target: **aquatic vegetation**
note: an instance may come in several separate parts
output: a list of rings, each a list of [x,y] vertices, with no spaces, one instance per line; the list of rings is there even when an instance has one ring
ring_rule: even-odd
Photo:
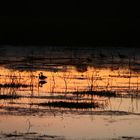
[[[111,91],[107,91],[103,90],[105,91],[79,91],[73,92],[73,94],[82,95],[95,95],[99,96],[112,97],[116,97],[119,95],[115,92]]]
[[[10,99],[17,99],[22,97],[19,95],[13,94],[15,95],[0,95],[0,99],[5,99],[3,100]]]
[[[31,132],[23,133],[15,131],[16,132],[10,133],[0,133],[1,138],[0,136],[0,138],[5,139],[11,140],[15,139],[19,139],[30,140],[28,139],[33,140],[43,140],[47,139],[52,140],[66,140],[62,137],[53,135],[42,134],[42,135],[35,132]]]
[[[0,88],[20,88],[21,87],[26,88],[30,86],[31,85],[17,83],[6,83],[4,84],[0,84]]]
[[[64,108],[68,108],[73,109],[71,108],[76,109],[84,109],[93,108],[97,108],[101,106],[96,102],[97,103],[93,102],[92,103],[90,102],[73,102],[59,101],[55,101],[53,102],[48,102],[40,103],[37,105],[44,106],[57,107],[62,108],[60,107]]]

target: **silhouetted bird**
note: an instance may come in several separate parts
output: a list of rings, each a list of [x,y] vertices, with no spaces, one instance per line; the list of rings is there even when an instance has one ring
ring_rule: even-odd
[[[48,77],[46,75],[45,77],[41,71],[39,74],[39,80],[44,80]]]

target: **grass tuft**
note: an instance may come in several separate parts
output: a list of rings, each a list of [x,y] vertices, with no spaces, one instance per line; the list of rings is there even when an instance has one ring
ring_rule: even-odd
[[[17,99],[21,97],[22,96],[16,95],[0,95],[0,99],[5,99],[3,100],[10,99]]]
[[[86,102],[68,102],[60,101],[56,101],[54,102],[40,103],[37,105],[44,106],[57,107],[62,108],[60,107],[64,108],[68,108],[75,109],[73,108],[78,109],[84,109],[91,108],[95,108],[99,107],[99,104],[94,102],[90,103]]]
[[[117,93],[116,92],[108,91],[75,91],[77,92],[73,92],[73,94],[82,95],[94,95],[108,97],[117,97]]]

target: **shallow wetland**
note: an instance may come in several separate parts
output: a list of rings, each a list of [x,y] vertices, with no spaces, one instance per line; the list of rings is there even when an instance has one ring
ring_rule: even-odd
[[[140,71],[140,48],[114,47],[52,47],[43,47],[41,48],[33,46],[28,47],[28,48],[20,46],[1,46],[0,49],[0,139],[5,140],[11,140],[15,139],[22,140],[83,140],[104,139],[127,140],[140,139]]]

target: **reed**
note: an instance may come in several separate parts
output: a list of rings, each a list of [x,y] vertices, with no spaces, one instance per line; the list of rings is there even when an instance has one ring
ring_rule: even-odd
[[[12,95],[0,95],[0,101],[2,99],[6,100],[7,99],[17,99],[22,97],[19,95],[14,94]]]
[[[73,92],[73,94],[80,95],[94,95],[108,97],[117,97],[118,94],[116,92],[108,91],[75,91],[77,92]]]
[[[40,103],[37,105],[44,106],[54,107],[63,108],[78,109],[84,109],[93,108],[97,108],[101,106],[97,103],[93,102],[92,103],[88,102],[73,102],[59,101],[55,101],[53,102],[48,102]]]

